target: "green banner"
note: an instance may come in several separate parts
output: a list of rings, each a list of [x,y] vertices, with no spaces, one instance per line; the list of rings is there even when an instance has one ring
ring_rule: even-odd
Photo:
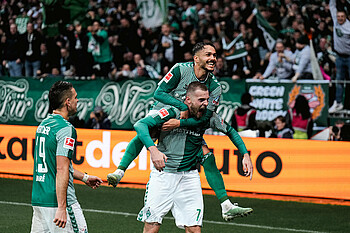
[[[133,129],[133,124],[138,120],[144,117],[148,112],[150,107],[154,102],[153,95],[157,85],[157,81],[143,78],[113,82],[109,80],[66,80],[72,83],[78,94],[78,118],[87,121],[91,112],[95,106],[101,106],[108,115],[112,123],[112,129]],[[1,77],[0,82],[0,124],[29,125],[37,125],[48,115],[49,107],[48,96],[49,90],[53,83],[61,79],[58,78],[48,78],[44,79],[24,78],[16,79],[8,77]],[[225,120],[230,121],[235,108],[240,105],[240,97],[245,90],[245,82],[232,80],[229,78],[224,78],[219,80],[222,85],[223,93],[218,110]]]
[[[317,126],[328,126],[327,117],[328,119],[328,107],[329,85],[328,81],[323,81],[303,80],[293,83],[288,80],[275,81],[273,80],[265,80],[263,81],[250,79],[246,81],[249,92],[254,98],[252,104],[257,110],[256,119],[260,121],[273,121],[277,116],[281,115],[285,116],[289,108],[293,106],[297,95],[304,95],[309,102],[310,110],[312,113],[312,117]]]

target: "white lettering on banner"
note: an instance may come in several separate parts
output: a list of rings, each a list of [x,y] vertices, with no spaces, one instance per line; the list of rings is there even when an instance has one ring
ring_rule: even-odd
[[[287,111],[279,110],[280,111],[268,110],[258,110],[256,116],[256,120],[266,121],[271,121],[275,119],[276,117],[281,115],[284,116],[286,115]]]
[[[110,168],[110,159],[111,137],[111,133],[107,131],[103,131],[102,136],[102,141],[96,140],[89,142],[86,148],[85,154],[87,163],[92,167],[97,168]],[[116,167],[118,166],[125,152],[126,147],[127,147],[129,142],[120,142],[115,145],[112,151],[112,161]],[[139,170],[147,170],[147,151],[144,146],[139,155]],[[98,161],[94,156],[94,151],[99,148],[102,152],[102,156]],[[132,162],[127,169],[131,169],[136,166],[136,162]],[[151,169],[154,167],[151,161]]]
[[[15,82],[10,82],[0,81],[0,121],[5,122],[9,120],[21,121],[25,118],[27,111],[33,107],[33,99],[27,97],[27,93],[29,88],[29,83],[24,79],[20,79]]]
[[[140,99],[141,96],[146,95],[153,95],[156,88],[156,83],[153,81],[145,81],[141,83],[130,81],[126,81],[121,87],[115,82],[108,83],[103,87],[95,101],[95,106],[101,106],[106,112],[109,116],[110,120],[118,125],[123,125],[130,117],[130,121],[132,124],[146,115],[148,111],[148,107],[155,101],[151,98],[147,99],[147,101]],[[138,112],[141,110],[143,112]]]
[[[124,152],[128,144],[128,142],[120,142],[113,148],[112,155],[112,160],[116,167],[117,166],[118,166],[124,154]],[[136,166],[135,162],[133,162],[129,165],[128,170]]]
[[[249,92],[254,98],[251,105],[257,109],[256,120],[263,121],[271,121],[275,119],[279,115],[285,116],[287,111],[283,111],[284,98],[285,90],[285,86],[264,86],[256,85],[249,88]]]
[[[110,145],[111,133],[104,130],[102,138],[102,142],[98,140],[91,141],[88,145],[87,144],[85,155],[86,153],[86,160],[89,165],[96,168],[102,167],[105,168],[109,168],[110,166]],[[99,148],[102,152],[102,156],[98,161],[94,156],[94,151]]]
[[[249,92],[252,96],[257,97],[283,97],[285,91],[285,87],[283,86],[252,86],[249,88]]]
[[[266,98],[257,99],[259,98],[256,99],[255,98],[251,104],[251,105],[258,109],[266,109],[277,110],[281,110],[283,107],[283,98],[274,99]]]

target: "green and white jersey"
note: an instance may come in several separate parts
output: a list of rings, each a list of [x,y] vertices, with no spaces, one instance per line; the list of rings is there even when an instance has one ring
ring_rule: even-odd
[[[175,172],[193,170],[195,169],[200,157],[203,155],[202,146],[202,138],[204,133],[207,128],[212,128],[224,133],[229,136],[231,140],[243,155],[248,152],[241,138],[235,130],[215,113],[206,124],[205,127],[180,127],[170,131],[161,131],[158,141],[157,148],[166,155],[168,159],[165,165],[164,171],[169,172]],[[172,118],[180,118],[180,111],[172,106],[166,106],[158,111],[148,115],[147,117],[140,120],[133,126],[137,132],[140,139],[147,148],[154,145],[149,133],[149,129],[153,127],[160,127],[163,123]]]
[[[57,207],[56,186],[56,175],[57,171],[56,156],[66,156],[71,160],[74,152],[77,135],[74,127],[60,115],[56,114],[50,114],[38,127],[36,132],[34,154],[33,188],[32,191],[32,206],[53,207]],[[70,160],[69,171],[69,182],[67,192],[67,205],[69,206],[77,202],[75,191],[73,184],[73,176],[74,170]]]
[[[222,90],[221,89],[221,85],[212,73],[208,73],[208,77],[203,81],[198,80],[194,72],[194,62],[188,62],[186,63],[179,63],[175,64],[169,72],[165,75],[163,79],[159,82],[157,90],[155,92],[154,97],[157,101],[152,108],[157,111],[166,105],[170,105],[175,107],[182,111],[188,110],[188,107],[183,102],[185,98],[188,85],[194,81],[198,81],[205,84],[208,88],[209,92],[209,99],[208,108],[211,112],[208,111],[208,115],[203,118],[203,121],[207,121],[216,110],[220,100]],[[204,122],[202,122],[196,122],[192,119],[188,119],[181,122],[181,126],[200,125]]]

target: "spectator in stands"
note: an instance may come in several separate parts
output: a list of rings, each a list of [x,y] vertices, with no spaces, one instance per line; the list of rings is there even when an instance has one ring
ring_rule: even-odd
[[[103,111],[102,107],[98,106],[96,106],[93,112],[90,113],[90,117],[88,121],[86,123],[86,127],[92,129],[110,129],[111,127],[111,123],[109,119],[108,120],[108,115]]]
[[[294,131],[293,138],[296,139],[307,139],[311,138],[312,134],[313,122],[310,111],[310,106],[309,108],[308,100],[302,95],[298,95],[295,100],[293,104],[295,105],[293,106],[289,106],[291,107],[288,111],[286,118],[286,120],[288,127],[292,127]]]
[[[4,55],[3,66],[7,67],[9,71],[10,76],[13,77],[17,77],[22,76],[22,72],[24,56],[23,49],[23,42],[21,39],[21,37],[17,31],[17,26],[13,22],[10,26],[10,33],[6,34],[5,33],[4,46]]]
[[[256,109],[249,104],[252,102],[253,98],[249,93],[244,93],[241,97],[241,103],[242,105],[235,110],[232,119],[232,124],[231,122],[232,127],[236,129],[237,131],[241,131],[250,129],[251,130],[255,130],[257,127],[256,121],[255,117],[256,117]]]
[[[90,76],[92,73],[92,69],[93,61],[92,54],[88,52],[88,43],[89,39],[87,35],[86,29],[83,28],[80,22],[76,20],[73,23],[73,27],[68,31],[67,35],[69,43],[69,50],[71,57],[71,62],[75,69],[75,76]]]
[[[40,47],[43,42],[43,38],[41,34],[36,30],[35,31],[33,23],[29,22],[27,25],[27,30],[23,35],[23,39],[24,45],[23,43],[25,54],[25,76],[30,77],[28,76],[32,76],[36,77],[37,76],[37,72],[40,68]]]
[[[275,48],[276,52],[272,53],[269,60],[269,63],[264,73],[261,76],[261,73],[258,73],[252,78],[257,79],[255,78],[264,79],[269,78],[271,75],[279,79],[289,79],[293,76],[292,61],[293,57],[293,53],[290,51],[285,49],[282,40],[278,40],[276,43]]]
[[[117,68],[119,70],[123,65],[124,64],[123,57],[128,51],[126,46],[125,46],[119,42],[119,37],[118,35],[114,35],[111,40],[111,44],[110,42],[111,47],[111,51],[113,55],[113,62]]]
[[[229,77],[229,73],[227,69],[227,66],[225,61],[224,58],[220,57],[218,57],[217,60],[214,72],[212,73],[216,76],[214,77]]]
[[[121,67],[123,68],[119,71],[117,71],[116,75],[116,79],[119,79],[117,80],[124,78],[134,78],[135,76],[133,72],[132,72],[129,64],[125,64]]]
[[[320,67],[324,77],[324,79],[330,80],[330,76],[332,76],[334,71],[335,65],[335,56],[336,54],[332,51],[331,46],[328,45],[327,39],[322,37],[321,39],[320,37],[319,43],[316,49],[316,56],[318,60]]]
[[[65,76],[72,76],[75,74],[75,70],[69,53],[67,49],[65,48],[61,48],[60,53],[61,51],[60,66],[60,73]]]
[[[169,24],[163,24],[161,28],[161,33],[162,33],[160,41],[160,52],[162,52],[165,64],[164,65],[168,67],[172,67],[181,55],[179,50],[181,42],[183,42],[184,39],[181,37],[177,37],[173,34],[171,33]]]
[[[42,43],[40,46],[40,68],[41,69],[37,70],[37,76],[42,76],[40,75],[46,74],[50,72],[50,61],[47,48],[45,43]]]
[[[288,128],[286,124],[286,118],[282,116],[278,116],[274,121],[275,127],[274,125],[274,130],[271,136],[269,137],[274,138],[288,138],[293,139],[293,133],[294,133],[292,129]]]
[[[334,141],[350,141],[350,125],[346,125],[343,120],[337,120],[334,125],[335,126],[330,126],[330,133],[329,140]]]
[[[103,78],[109,77],[110,73],[115,73],[116,71],[114,64],[112,62],[112,56],[111,51],[109,46],[107,30],[102,29],[102,24],[98,21],[94,21],[92,26],[90,32],[87,34],[89,38],[88,47],[88,52],[92,52],[92,55],[94,59],[95,64],[93,67],[93,74],[92,76],[93,80],[96,76],[101,77],[105,77]]]
[[[337,54],[336,61],[336,81],[342,81],[346,79],[346,76],[350,77],[350,22],[346,16],[346,12],[342,9],[337,11],[336,0],[330,0],[329,6],[333,22],[334,27],[333,31],[334,49]],[[333,113],[339,111],[343,109],[343,83],[336,83],[336,99],[333,104],[329,109],[329,113]]]
[[[295,72],[294,76],[292,77],[292,81],[295,82],[300,78],[303,79],[313,79],[311,67],[310,55],[310,51],[309,40],[306,35],[302,35],[297,41],[296,46],[297,50],[294,54],[294,59],[293,68]]]
[[[143,50],[141,48],[141,41],[140,37],[137,32],[138,28],[138,26],[133,22],[126,17],[125,16],[120,19],[119,39],[117,40],[123,45],[127,47],[128,51],[130,51],[135,54],[136,53],[143,54]]]

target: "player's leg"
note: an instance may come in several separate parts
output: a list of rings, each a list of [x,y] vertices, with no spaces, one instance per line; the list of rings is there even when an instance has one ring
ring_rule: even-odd
[[[203,166],[207,181],[210,186],[214,191],[221,204],[223,218],[227,221],[231,220],[236,217],[242,217],[249,214],[253,212],[253,209],[249,208],[244,208],[240,207],[236,204],[232,204],[228,197],[222,176],[218,169],[216,165],[215,158],[213,154],[206,145],[202,145],[203,152],[203,156],[200,161],[202,166]]]
[[[125,172],[128,167],[132,162],[139,154],[144,146],[142,142],[137,135],[130,142],[127,147],[120,163],[116,171],[107,175],[107,179],[108,183],[114,187],[116,187],[124,175]]]
[[[160,228],[160,224],[156,222],[150,223],[145,222],[144,226],[143,233],[158,233]]]
[[[70,221],[70,224],[73,230],[73,232],[77,232],[82,233],[88,232],[87,225],[83,212],[79,203],[77,202],[67,208],[68,215],[67,215]]]
[[[189,227],[185,227],[185,232],[188,233],[200,233],[201,231],[201,227],[199,226],[193,226]]]
[[[44,207],[33,206],[33,213],[31,229],[31,233],[48,232],[49,232],[48,224],[46,223],[45,219],[41,210]]]
[[[140,211],[137,217],[137,220],[145,223],[144,228],[144,232],[158,232],[160,226],[164,217],[169,211],[173,205],[173,194],[176,187],[176,183],[178,179],[174,173],[160,172],[152,170],[149,181],[147,184],[145,193],[144,202],[144,207]]]
[[[173,194],[174,204],[171,210],[173,215],[175,219],[176,226],[183,229],[183,228],[188,232],[200,232],[202,224],[204,208],[202,191],[200,179],[199,174],[197,170],[193,170],[191,171],[181,172],[181,178]]]

